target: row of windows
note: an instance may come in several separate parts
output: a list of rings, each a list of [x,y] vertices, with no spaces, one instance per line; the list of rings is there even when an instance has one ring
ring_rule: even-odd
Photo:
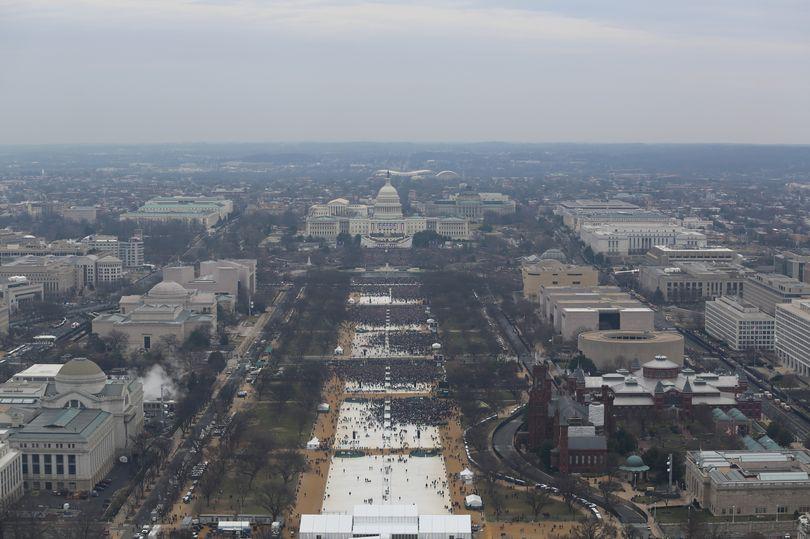
[[[65,455],[58,454],[54,455],[48,454],[30,454],[30,467],[29,464],[29,454],[22,454],[22,471],[24,475],[29,474],[29,470],[32,475],[54,475],[54,467],[55,469],[55,475],[65,475]],[[67,455],[67,471],[68,475],[76,475],[76,455]]]

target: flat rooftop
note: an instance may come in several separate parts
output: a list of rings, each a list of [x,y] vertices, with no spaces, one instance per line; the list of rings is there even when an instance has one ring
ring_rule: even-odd
[[[701,469],[702,473],[709,476],[714,483],[729,484],[804,483],[810,488],[810,453],[805,450],[781,450],[779,451],[691,451],[687,453],[687,459]]]
[[[26,369],[15,374],[13,378],[18,380],[28,378],[54,378],[63,366],[62,364],[34,364]]]

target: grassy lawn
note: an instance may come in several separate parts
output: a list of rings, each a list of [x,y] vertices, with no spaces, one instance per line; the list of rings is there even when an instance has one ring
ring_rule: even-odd
[[[531,508],[525,498],[525,491],[512,489],[501,485],[496,485],[496,492],[504,499],[503,510],[500,517],[496,516],[492,506],[492,500],[488,493],[484,491],[480,494],[484,503],[485,514],[488,521],[535,521]],[[574,506],[572,513],[564,502],[550,498],[549,504],[543,507],[540,515],[537,520],[542,521],[550,520],[563,521],[579,520],[583,514]],[[549,514],[547,518],[542,514]]]
[[[284,447],[301,447],[308,437],[317,415],[315,411],[304,411],[297,402],[289,402],[281,409],[275,402],[261,401],[253,403],[252,408],[255,418],[250,430],[256,432],[271,432],[277,445]],[[227,513],[240,511],[240,498],[247,489],[248,478],[237,473],[239,464],[235,462],[228,462],[228,467],[220,485],[221,492],[211,496],[210,505],[206,507],[205,499],[197,498],[195,509],[202,513],[210,512]],[[245,497],[241,512],[251,514],[263,514],[268,512],[258,502],[262,484],[270,478],[271,471],[269,465],[263,468],[254,479],[252,487]],[[298,436],[299,420],[303,413],[304,420],[301,437]],[[294,486],[297,482],[297,477],[291,481]]]

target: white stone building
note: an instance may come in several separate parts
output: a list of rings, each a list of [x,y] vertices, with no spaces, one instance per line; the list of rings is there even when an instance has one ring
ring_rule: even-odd
[[[351,204],[347,199],[339,198],[331,201],[325,205],[312,206],[306,221],[306,235],[334,242],[341,233],[361,237],[362,245],[370,247],[410,247],[413,235],[419,232],[430,230],[453,240],[470,240],[470,224],[468,220],[455,217],[436,217],[404,216],[397,190],[387,181],[379,191],[372,207],[358,204]]]
[[[737,351],[753,349],[774,350],[775,322],[773,317],[761,311],[755,306],[739,298],[729,297],[721,297],[713,301],[706,301],[705,306],[705,330],[711,336],[728,344],[730,348]]]
[[[776,324],[775,347],[778,356],[785,365],[803,376],[810,376],[810,299],[800,299],[784,304],[777,305],[775,311]]]
[[[242,292],[250,299],[256,291],[256,271],[257,261],[253,259],[231,259],[202,261],[198,274],[193,266],[181,266],[167,267],[163,269],[163,277],[165,281],[173,281],[178,283],[186,289],[213,293],[219,295],[230,295],[235,301]]]
[[[217,299],[214,293],[189,290],[174,281],[163,281],[155,286],[145,295],[123,296],[119,302],[119,313],[101,314],[92,321],[93,332],[102,337],[107,337],[115,331],[125,334],[128,338],[128,346],[130,350],[149,350],[162,340],[171,338],[181,345],[197,328],[202,328],[214,335],[217,325]]]
[[[0,508],[5,508],[20,498],[23,494],[22,458],[20,451],[12,448],[8,442],[9,430],[0,430]]]

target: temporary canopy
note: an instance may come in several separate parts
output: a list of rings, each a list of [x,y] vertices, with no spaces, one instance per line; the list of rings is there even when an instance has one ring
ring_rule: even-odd
[[[474,473],[470,470],[466,468],[460,472],[459,475],[462,480],[466,483],[468,483],[472,481],[474,476]]]
[[[318,438],[314,437],[307,443],[306,448],[312,450],[321,448],[320,447],[320,442]]]
[[[472,509],[479,509],[483,507],[483,502],[481,497],[475,494],[466,496],[465,501],[465,507]]]
[[[339,346],[337,346],[334,350],[334,355],[342,355],[343,353],[343,348]]]
[[[328,412],[330,409],[330,405],[327,403],[322,403],[318,405],[317,410],[319,412]]]
[[[441,344],[439,343],[433,343],[432,345],[432,349],[434,350],[438,350],[441,349]]]

